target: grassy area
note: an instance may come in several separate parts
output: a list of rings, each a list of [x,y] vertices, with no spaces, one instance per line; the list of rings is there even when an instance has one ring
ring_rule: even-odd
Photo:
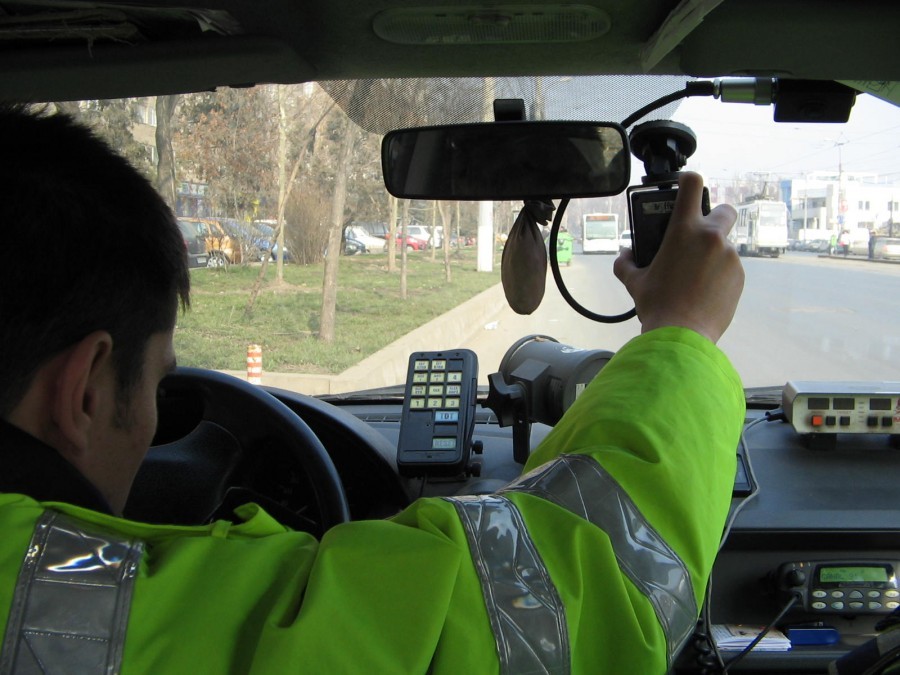
[[[409,254],[407,301],[400,300],[400,272],[387,273],[387,254],[360,255],[340,258],[335,342],[326,345],[317,338],[322,293],[323,265],[284,265],[284,283],[274,283],[275,267],[271,265],[251,319],[244,318],[244,309],[260,268],[235,266],[226,270],[192,269],[192,308],[178,320],[175,341],[179,364],[231,370],[246,369],[247,344],[261,344],[266,370],[282,372],[339,373],[409,332],[499,282],[499,265],[490,273],[476,272],[475,249],[452,255],[452,283],[446,284],[440,250],[432,263],[430,251]]]

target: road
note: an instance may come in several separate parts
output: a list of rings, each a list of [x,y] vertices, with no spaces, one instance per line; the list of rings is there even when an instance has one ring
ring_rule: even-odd
[[[862,259],[829,259],[806,253],[790,252],[778,259],[742,258],[746,274],[745,290],[734,321],[719,344],[739,371],[746,387],[780,385],[789,380],[900,380],[900,265],[872,263]],[[566,344],[584,348],[616,350],[641,330],[636,319],[613,325],[595,323],[577,315],[561,298],[548,272],[547,290],[541,306],[532,316],[517,316],[507,306],[466,345],[479,354],[481,382],[486,383],[486,375],[496,370],[507,348],[521,337],[532,334],[547,334]],[[592,311],[617,315],[633,305],[612,272],[613,256],[587,256],[576,254],[571,265],[562,272],[572,294]]]

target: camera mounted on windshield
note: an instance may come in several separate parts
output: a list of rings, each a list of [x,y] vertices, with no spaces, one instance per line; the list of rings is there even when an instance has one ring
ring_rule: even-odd
[[[629,141],[632,154],[643,162],[646,174],[642,179],[642,185],[629,187],[626,192],[634,258],[636,265],[641,268],[649,265],[661,245],[675,202],[681,169],[697,148],[696,136],[690,128],[677,122],[665,120],[647,122],[637,126],[629,133]],[[701,207],[704,215],[710,212],[709,191],[704,186]]]

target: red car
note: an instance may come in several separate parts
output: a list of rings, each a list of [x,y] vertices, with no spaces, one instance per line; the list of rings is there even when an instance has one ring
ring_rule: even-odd
[[[427,249],[427,243],[413,236],[406,236],[406,247],[408,251],[413,250],[418,251]],[[402,246],[403,238],[399,233],[396,237],[396,241],[398,248]],[[387,243],[386,241],[384,249],[386,252],[387,248]]]

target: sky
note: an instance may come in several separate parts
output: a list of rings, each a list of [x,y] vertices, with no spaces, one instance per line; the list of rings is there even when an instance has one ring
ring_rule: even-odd
[[[840,161],[844,172],[869,172],[879,174],[881,182],[900,184],[900,108],[867,94],[857,96],[848,124],[815,124],[775,123],[772,119],[774,107],[727,103],[708,98],[691,98],[683,101],[674,116],[675,120],[688,125],[697,135],[698,149],[684,168],[700,172],[708,179],[724,180],[749,172],[767,172],[787,178],[801,178],[807,173],[820,170],[837,172]]]

